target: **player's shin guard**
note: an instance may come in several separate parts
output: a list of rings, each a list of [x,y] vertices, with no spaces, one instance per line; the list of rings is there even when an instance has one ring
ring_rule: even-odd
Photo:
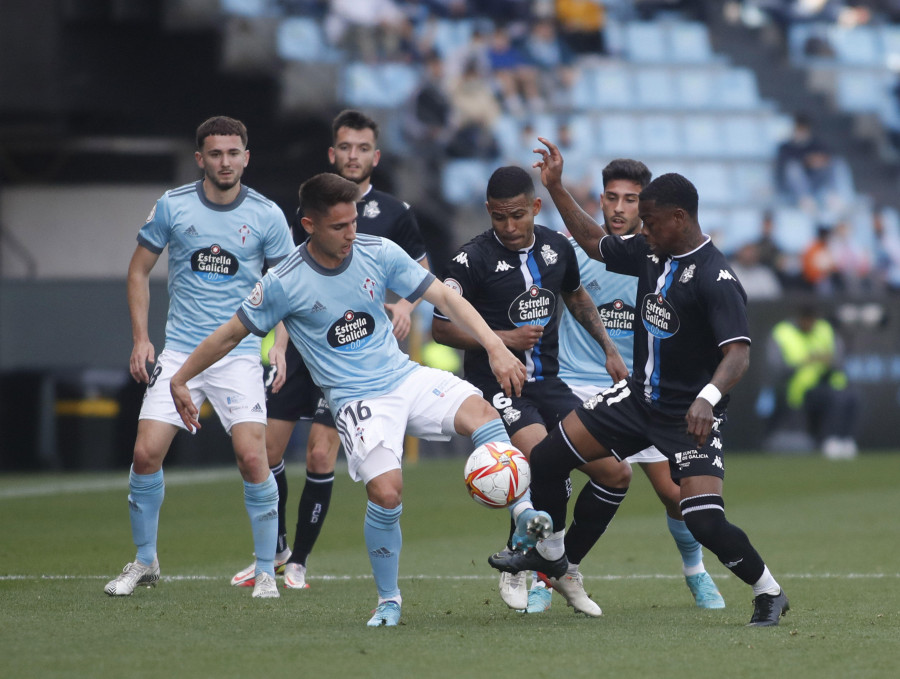
[[[550,515],[554,525],[553,531],[561,531],[565,529],[569,476],[571,470],[585,463],[577,454],[565,435],[561,424],[549,432],[548,436],[532,449],[530,460],[532,474],[531,489],[533,506],[537,509],[545,511]]]
[[[256,572],[266,572],[274,578],[274,559],[278,536],[277,532],[278,492],[277,484],[274,477],[270,472],[268,478],[261,483],[255,484],[244,481],[244,496],[246,509],[250,519],[256,558]]]
[[[145,565],[151,565],[156,557],[159,515],[165,492],[164,476],[162,469],[152,474],[143,475],[135,473],[132,467],[130,472],[128,501],[133,540],[137,548],[137,560]]]
[[[304,565],[315,544],[320,533],[329,508],[334,482],[334,473],[317,473],[307,471],[306,480],[299,504],[297,525],[291,561]]]
[[[395,599],[400,595],[399,583],[399,558],[402,546],[402,536],[399,522],[402,511],[402,504],[393,509],[387,509],[368,501],[364,527],[365,544],[368,551],[376,586],[380,600]]]
[[[725,520],[724,501],[720,495],[708,494],[696,496],[682,500],[680,506],[686,525],[695,538],[705,547],[715,554],[720,561],[738,577],[746,583],[752,585],[758,581],[764,572],[765,564],[750,542],[746,534],[739,528]]]
[[[565,551],[570,563],[579,564],[584,557],[603,534],[616,513],[627,492],[627,488],[612,488],[589,480],[580,493],[573,509],[573,522],[565,536]]]

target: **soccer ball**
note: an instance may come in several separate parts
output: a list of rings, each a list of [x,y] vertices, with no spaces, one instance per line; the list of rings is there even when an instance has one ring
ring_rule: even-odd
[[[464,476],[466,487],[471,497],[481,504],[494,508],[504,508],[518,500],[528,489],[530,482],[530,467],[523,453],[509,443],[499,442],[491,442],[478,447],[472,452],[465,465]]]

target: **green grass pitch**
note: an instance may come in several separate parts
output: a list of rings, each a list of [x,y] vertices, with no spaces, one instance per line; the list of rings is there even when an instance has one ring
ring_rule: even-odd
[[[371,630],[364,625],[377,601],[362,538],[365,491],[339,467],[331,511],[309,566],[309,591],[282,591],[280,600],[253,601],[249,589],[229,587],[229,577],[251,560],[252,545],[237,468],[168,472],[160,532],[161,584],[123,598],[107,598],[102,588],[134,555],[127,513],[127,474],[0,475],[0,637],[3,649],[0,677],[54,678],[263,677],[385,679],[525,677],[556,679],[618,677],[753,678],[894,677],[900,666],[900,453],[867,453],[852,462],[831,462],[815,456],[729,455],[724,499],[730,520],[745,529],[790,597],[791,610],[778,628],[748,629],[752,592],[707,552],[705,562],[728,603],[724,611],[696,610],[681,575],[680,558],[666,529],[663,508],[637,468],[631,491],[611,527],[582,565],[587,589],[605,612],[598,620],[576,615],[557,594],[550,611],[530,617],[508,610],[498,598],[495,574],[485,560],[506,539],[508,513],[479,506],[464,493],[461,459],[425,459],[405,470],[401,583],[404,599],[402,625]],[[302,463],[290,464],[289,532],[303,481]]]

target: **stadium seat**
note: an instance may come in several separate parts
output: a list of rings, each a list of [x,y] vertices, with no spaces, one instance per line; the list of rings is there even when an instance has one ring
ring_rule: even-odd
[[[835,102],[839,109],[851,113],[873,113],[879,111],[888,93],[887,88],[890,83],[888,72],[874,69],[842,68],[836,74]]]
[[[651,150],[655,154],[661,156],[678,156],[684,151],[683,136],[677,119],[674,115],[658,114],[650,114],[642,117],[640,121],[640,145],[647,150]]]
[[[883,63],[882,48],[880,37],[872,27],[861,25],[852,27],[832,26],[829,31],[829,42],[835,51],[837,61],[847,65],[870,66],[879,66]]]
[[[800,255],[813,240],[815,236],[815,224],[813,218],[801,209],[789,206],[777,206],[773,212],[774,230],[773,236],[777,244],[787,255]]]
[[[714,57],[710,42],[708,29],[704,24],[697,22],[676,21],[667,24],[669,56],[671,61],[682,63],[702,64],[710,62]]]
[[[722,117],[722,133],[725,150],[730,157],[739,158],[749,158],[766,157],[770,155],[771,151],[765,132],[758,116],[752,114],[744,115],[737,114]]]
[[[691,178],[696,187],[700,198],[700,202],[715,205],[728,206],[734,201],[733,184],[729,165],[725,163],[712,161],[697,162]]]
[[[347,65],[343,70],[342,86],[344,99],[349,106],[381,108],[392,108],[402,105],[413,93],[419,82],[418,72],[413,66],[399,63],[389,63],[371,64],[356,62]]]
[[[661,22],[642,22],[638,21],[626,24],[624,32],[624,41],[625,55],[628,61],[635,63],[666,63],[669,58],[669,49],[666,38],[666,33]]]
[[[474,31],[475,22],[471,19],[458,19],[437,18],[422,23],[418,30],[420,39],[430,39],[430,43],[439,54],[445,58],[453,54],[469,43]]]
[[[768,159],[755,162],[742,161],[734,163],[732,169],[732,177],[734,188],[735,201],[739,203],[764,204],[772,200],[775,192],[773,181],[772,161]]]
[[[723,69],[716,74],[717,85],[715,89],[719,95],[714,102],[719,108],[730,109],[755,109],[761,105],[755,74],[748,68],[735,67]]]
[[[693,156],[706,157],[720,157],[725,155],[726,151],[719,116],[713,115],[696,115],[692,114],[684,117],[682,124],[684,136],[685,151]]]
[[[286,17],[279,24],[277,34],[277,49],[279,57],[287,61],[316,62],[338,62],[340,55],[339,51],[333,49],[327,43],[320,25],[316,20],[306,17]]]
[[[683,67],[678,69],[675,76],[675,87],[681,108],[701,110],[718,107],[717,74],[722,69],[699,66],[688,68]]]
[[[610,157],[624,156],[639,157],[644,154],[640,127],[635,116],[628,114],[606,114],[599,118],[597,139],[599,148],[598,152]]]
[[[484,192],[494,165],[486,161],[474,159],[457,159],[448,161],[444,167],[442,175],[442,188],[444,197],[450,202],[457,205],[464,205],[479,204],[484,201]]]
[[[634,81],[636,93],[636,105],[641,108],[648,109],[671,109],[678,108],[680,103],[675,79],[671,70],[663,67],[647,67],[636,69]]]
[[[276,0],[220,0],[221,11],[225,14],[240,16],[254,17],[275,16],[280,13]]]

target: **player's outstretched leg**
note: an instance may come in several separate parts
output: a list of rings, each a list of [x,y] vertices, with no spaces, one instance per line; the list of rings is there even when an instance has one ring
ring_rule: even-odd
[[[367,624],[371,626],[393,626],[398,624],[400,617],[401,595],[399,587],[399,557],[402,546],[402,535],[399,522],[402,511],[402,504],[392,509],[385,508],[368,501],[364,527],[365,541],[379,598],[379,602],[374,614]]]
[[[683,520],[674,519],[667,514],[666,518],[669,531],[681,554],[686,584],[694,598],[697,607],[707,609],[725,609],[725,602],[711,577],[706,570],[703,562],[702,547],[690,532]]]
[[[270,471],[266,480],[260,483],[251,483],[244,480],[244,492],[245,506],[250,519],[256,556],[256,570],[254,574],[253,598],[275,598],[279,596],[275,580],[274,562],[277,539],[277,514],[278,492],[274,477]]]

